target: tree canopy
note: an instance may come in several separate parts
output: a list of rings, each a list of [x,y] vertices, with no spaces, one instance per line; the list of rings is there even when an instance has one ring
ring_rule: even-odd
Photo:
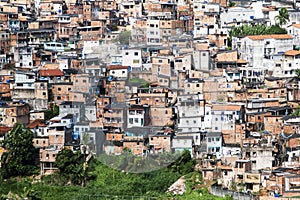
[[[118,44],[125,45],[129,45],[131,35],[131,31],[123,31],[125,32],[121,32],[118,37],[116,41],[120,43]]]
[[[258,24],[256,25],[246,25],[234,27],[229,33],[230,37],[242,37],[250,35],[258,35],[275,34],[286,34],[287,32],[286,30],[277,25],[268,26],[263,24]]]
[[[279,26],[281,26],[287,24],[287,23],[289,20],[289,14],[287,8],[281,8],[278,15],[274,18]]]
[[[1,161],[1,175],[5,178],[16,176],[20,176],[31,175],[35,173],[37,168],[35,164],[35,148],[33,145],[33,133],[28,129],[24,128],[24,126],[20,124],[15,124],[14,128],[7,134],[8,138],[4,140],[1,144],[7,151],[2,154]]]
[[[69,149],[65,148],[61,151],[60,151],[56,158],[55,165],[59,169],[58,172],[57,172],[60,178],[60,181],[64,182],[65,180],[65,183],[69,182],[74,185],[80,185],[84,186],[86,181],[91,179],[93,176],[89,173],[92,169],[92,167],[88,167],[88,162],[86,162],[86,158],[88,155],[81,154],[81,152],[80,151],[73,153],[73,151]]]

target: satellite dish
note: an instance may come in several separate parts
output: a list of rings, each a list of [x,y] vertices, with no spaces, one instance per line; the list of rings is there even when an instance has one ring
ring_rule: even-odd
[[[113,79],[113,76],[109,76],[107,80],[110,81],[114,80]]]

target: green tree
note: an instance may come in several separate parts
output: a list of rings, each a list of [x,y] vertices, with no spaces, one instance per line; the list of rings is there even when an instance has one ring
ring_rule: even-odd
[[[299,80],[300,78],[300,69],[296,69],[295,72],[296,75]]]
[[[89,167],[90,162],[87,162],[86,155],[82,154],[79,151],[74,153],[71,149],[64,148],[63,150],[59,152],[58,156],[56,158],[55,165],[59,170],[58,172],[59,176],[63,177],[63,179],[69,182],[74,185],[85,185],[85,182],[93,178],[93,176],[91,172],[90,174],[91,168],[92,167]]]
[[[8,133],[8,137],[2,142],[2,146],[8,151],[3,153],[1,160],[1,173],[4,178],[15,176],[20,176],[31,175],[35,173],[37,169],[35,165],[35,148],[33,145],[33,133],[28,129],[24,128],[24,126],[20,124],[15,124],[12,130]]]
[[[244,37],[250,35],[257,35],[276,34],[286,34],[287,32],[285,29],[281,28],[278,24],[270,26],[267,26],[263,24],[258,24],[254,25],[247,25],[237,26],[231,29],[231,30],[229,33],[228,44],[229,42],[228,46],[231,47],[232,43],[232,37]]]
[[[236,4],[234,2],[230,1],[228,3],[228,7],[234,7]]]
[[[289,14],[287,8],[281,8],[278,15],[277,16],[276,15],[274,19],[276,20],[278,25],[281,26],[287,24],[287,23],[289,20]]]
[[[130,41],[131,33],[130,31],[123,31],[125,32],[121,32],[119,35],[119,36],[115,42],[117,42],[122,45],[129,45]]]
[[[49,109],[45,111],[45,119],[48,120],[54,117],[59,115],[59,106],[55,104],[52,104],[51,102],[50,107]]]

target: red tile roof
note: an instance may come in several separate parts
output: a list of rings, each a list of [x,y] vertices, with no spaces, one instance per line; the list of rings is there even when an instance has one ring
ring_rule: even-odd
[[[109,65],[108,70],[113,70],[124,69],[128,69],[128,66],[114,65],[111,66],[110,67]]]
[[[32,129],[33,129],[39,126],[44,126],[43,121],[44,120],[38,119],[37,119],[33,121],[26,127]]]
[[[12,129],[12,127],[8,127],[0,126],[0,136],[4,136],[6,133]]]
[[[299,55],[300,53],[300,51],[296,50],[291,50],[287,51],[283,54],[287,56],[292,56]]]
[[[40,76],[50,77],[53,76],[64,76],[64,73],[59,69],[49,69],[45,70],[40,70]]]
[[[270,34],[268,35],[256,35],[246,36],[250,39],[253,40],[257,40],[272,39],[292,39],[293,37],[293,36],[286,34]]]

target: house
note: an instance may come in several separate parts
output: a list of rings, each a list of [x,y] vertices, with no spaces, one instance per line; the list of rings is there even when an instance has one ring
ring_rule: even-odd
[[[34,85],[35,87],[35,97],[33,105],[35,110],[44,110],[48,109],[48,102],[49,98],[48,89],[48,82],[46,81],[35,81]]]
[[[123,49],[122,52],[122,66],[127,66],[131,67],[127,70],[133,70],[133,71],[137,70],[141,70],[142,62],[142,54],[141,49],[138,49],[134,48],[132,49]]]
[[[175,136],[172,140],[172,145],[171,147],[173,152],[184,152],[182,151],[186,150],[190,151],[191,155],[192,158],[193,156],[193,146],[194,148],[193,137],[191,136],[183,136],[177,135],[179,136]]]
[[[246,22],[251,23],[255,17],[255,11],[252,9],[240,7],[234,6],[236,7],[230,7],[225,10],[220,14],[221,26],[226,28],[228,25],[229,24],[234,24],[234,26],[237,26],[241,24]]]
[[[215,3],[206,2],[202,2],[198,1],[199,2],[194,2],[194,32],[193,34],[195,38],[197,38],[203,35],[207,35],[216,33],[217,23],[217,19],[220,13],[220,5]]]
[[[272,153],[273,149],[273,145],[270,143],[261,143],[257,144],[251,144],[243,145],[242,151],[243,153],[243,158],[244,158],[251,161],[251,169],[254,170],[258,170],[262,169],[271,168],[273,165],[274,159],[275,159]]]
[[[61,115],[51,119],[49,124],[48,127],[48,142],[49,146],[40,149],[40,159],[41,173],[42,175],[52,173],[57,169],[54,166],[55,161],[56,157],[61,150],[67,145],[71,145],[73,140],[73,131],[72,127],[74,122],[73,121],[73,116],[71,115],[67,115],[59,114]]]
[[[266,64],[268,60],[272,60],[275,55],[283,53],[293,48],[293,36],[286,34],[279,34],[275,35],[265,35],[251,36],[247,36],[243,38],[238,42],[233,38],[233,48],[237,48],[241,59],[249,61],[247,62],[250,64],[248,65],[257,68],[261,67],[262,71],[268,70],[273,71],[273,68],[267,68],[265,64]]]
[[[172,133],[170,130],[161,130],[163,131],[159,131],[152,135],[149,135],[149,143],[150,147],[149,149],[150,153],[156,153],[167,152],[171,152]]]
[[[234,131],[236,128],[235,124],[239,124],[245,121],[244,117],[245,109],[244,105],[242,104],[231,104],[227,103],[229,104],[212,104],[211,114],[212,116],[212,132],[213,132]]]
[[[59,105],[59,113],[63,115],[64,114],[69,114],[73,115],[75,122],[79,122],[82,121],[83,118],[85,113],[84,110],[84,106],[83,102],[77,102],[65,101],[60,104]]]
[[[160,24],[160,21],[158,20],[153,20],[147,19],[147,32],[146,36],[147,40],[147,45],[160,45],[162,44],[161,41]]]
[[[146,154],[147,150],[146,143],[147,142],[144,136],[138,135],[125,135],[123,141],[123,151],[124,149],[128,149],[135,155],[142,155]]]
[[[35,80],[35,73],[27,71],[16,71],[15,74],[15,79],[14,90],[12,98],[15,100],[21,100],[31,104],[32,106],[33,100],[35,97],[35,88],[34,84]]]
[[[80,139],[81,151],[83,147],[84,146],[88,147],[86,148],[88,152],[87,153],[91,152],[93,154],[97,156],[103,153],[103,145],[105,141],[105,135],[102,130],[98,129],[95,129],[91,130],[83,132],[80,133]]]
[[[52,96],[52,100],[58,103],[59,104],[65,101],[70,101],[70,94],[73,89],[73,83],[65,82],[61,82],[63,83],[53,83],[52,85],[51,92]]]
[[[103,109],[103,127],[109,130],[109,131],[118,130],[124,130],[125,125],[126,121],[125,114],[125,104],[123,103],[114,103],[106,105]]]
[[[186,95],[181,95],[177,97],[178,99],[177,107],[178,111],[177,110],[178,120],[178,129],[179,131],[184,133],[191,132],[199,132],[201,129],[203,125],[205,112],[205,106],[204,108],[205,103],[204,99],[199,95],[192,95],[194,96]]]
[[[276,62],[275,69],[273,73],[275,73],[274,75],[278,77],[295,77],[296,75],[295,71],[299,68],[300,55],[300,51],[298,50],[289,50],[285,52],[284,53],[282,57],[281,62]]]
[[[138,127],[143,127],[145,123],[146,108],[140,105],[130,105],[130,106],[127,111],[127,120],[128,118],[127,124],[127,128]],[[149,116],[149,109],[147,109],[148,114]]]
[[[17,103],[11,102],[1,102],[0,105],[0,124],[10,127],[13,127],[15,123],[26,125],[29,123],[29,113],[30,109],[29,105],[24,103],[18,102]]]
[[[108,67],[108,75],[116,78],[127,78],[128,74],[128,66],[112,65]]]
[[[39,71],[40,79],[43,80],[48,80],[50,84],[51,83],[60,82],[62,81],[64,77],[64,73],[59,69],[43,69]]]
[[[220,132],[208,132],[206,137],[207,151],[208,154],[213,154],[217,156],[218,157],[222,154],[222,150],[223,142],[222,133]]]

